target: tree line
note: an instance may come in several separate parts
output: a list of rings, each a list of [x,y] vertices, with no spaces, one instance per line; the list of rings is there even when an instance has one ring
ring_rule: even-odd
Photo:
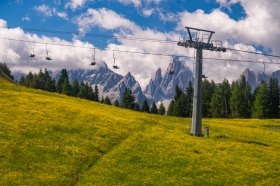
[[[213,80],[209,81],[205,78],[202,83],[202,116],[205,118],[262,118],[260,119],[269,118],[279,118],[280,115],[279,110],[279,90],[278,79],[271,77],[269,83],[262,81],[258,87],[252,92],[251,88],[244,75],[242,75],[239,81],[233,81],[231,85],[226,78],[217,86]],[[186,117],[191,117],[193,106],[193,90],[191,82],[189,82],[188,87],[183,92],[177,85],[175,89],[175,95],[168,106],[167,115],[171,116]]]
[[[83,81],[79,82],[76,78],[71,84],[70,82],[66,68],[61,70],[61,74],[58,80],[56,81],[49,75],[49,71],[45,68],[44,70],[40,69],[38,73],[32,73],[31,71],[24,77],[23,75],[17,83],[24,86],[31,88],[45,90],[43,91],[55,92],[66,95],[85,99],[119,107],[147,113],[164,115],[166,113],[165,108],[161,102],[158,109],[154,101],[150,109],[147,99],[145,99],[142,104],[140,108],[139,104],[135,101],[135,97],[132,93],[132,91],[130,88],[126,88],[123,94],[121,104],[117,98],[112,104],[108,96],[99,98],[99,93],[97,84],[94,85],[94,89],[87,82]],[[14,79],[8,66],[4,62],[4,64],[0,63],[0,70],[13,80]]]

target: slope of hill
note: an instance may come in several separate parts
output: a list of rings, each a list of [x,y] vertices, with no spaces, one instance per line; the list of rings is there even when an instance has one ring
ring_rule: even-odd
[[[0,185],[234,185],[275,185],[279,184],[280,168],[280,120],[236,120],[204,119],[203,123],[210,126],[210,138],[201,138],[193,137],[188,134],[190,129],[190,120],[186,119],[146,114],[118,108],[84,100],[18,86],[0,78],[0,181]]]

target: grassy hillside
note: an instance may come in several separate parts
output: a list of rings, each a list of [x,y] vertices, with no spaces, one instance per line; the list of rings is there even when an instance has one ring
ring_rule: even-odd
[[[210,127],[210,138],[201,138],[193,137],[188,134],[190,130],[190,119],[185,119],[147,114],[121,109],[84,100],[17,86],[5,80],[0,77],[0,185],[275,185],[279,184],[280,170],[280,120],[240,120],[204,119],[202,123]]]

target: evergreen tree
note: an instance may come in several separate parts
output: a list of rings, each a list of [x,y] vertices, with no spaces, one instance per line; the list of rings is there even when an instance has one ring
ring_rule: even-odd
[[[33,77],[30,87],[36,89],[40,89],[41,85],[37,74],[35,73],[33,76]]]
[[[77,93],[77,97],[82,98],[89,100],[93,100],[94,98],[94,93],[92,87],[90,86],[89,85],[87,82],[85,84],[82,80],[81,84],[81,88],[78,94]]]
[[[44,90],[46,82],[46,80],[43,72],[42,69],[40,69],[38,75],[37,74],[38,85],[38,89]]]
[[[13,75],[12,75],[10,70],[8,66],[7,67],[6,63],[1,63],[0,61],[0,71],[1,71],[11,79],[14,80],[14,79]]]
[[[256,95],[256,97],[254,103],[252,115],[253,118],[261,118],[259,119],[267,118],[269,117],[270,105],[270,101],[269,99],[270,95],[270,91],[268,87],[267,86],[266,81],[262,82],[258,91]]]
[[[158,110],[156,105],[154,101],[152,104],[151,111],[152,114],[158,114]]]
[[[172,101],[170,102],[168,107],[167,114],[169,116],[174,116],[173,109],[174,109],[175,101],[174,100],[170,100]]]
[[[269,103],[270,107],[269,112],[269,118],[279,118],[279,95],[280,97],[279,92],[278,79],[276,78],[272,78],[271,76],[269,84]]]
[[[175,93],[174,100],[177,101],[180,97],[182,93],[183,95],[183,92],[179,87],[177,84],[175,88]]]
[[[230,114],[230,109],[229,105],[230,93],[231,90],[230,85],[227,79],[224,79],[223,82],[216,87],[214,92],[212,95],[210,105],[210,110],[212,117],[217,118],[225,118],[229,116]]]
[[[123,95],[121,107],[124,108],[133,109],[135,105],[134,106],[135,102],[134,104],[135,99],[134,94],[133,96],[132,92],[130,88],[126,88]]]
[[[186,112],[186,116],[188,117],[192,117],[193,103],[193,98],[194,90],[192,86],[192,82],[190,80],[188,86],[186,89],[186,106],[187,104]]]
[[[140,111],[140,107],[138,103],[135,103],[134,106],[133,110],[138,111]]]
[[[165,115],[166,110],[162,102],[161,102],[158,110],[158,114],[161,115]]]
[[[78,81],[79,80],[75,79],[72,84],[72,95],[75,97],[77,97],[77,93],[78,94],[80,90],[80,86]]]
[[[69,96],[72,95],[72,88],[68,79],[66,78],[65,77],[64,82],[62,86],[62,92],[60,93],[65,94]]]
[[[215,84],[213,80],[212,79],[210,83],[207,79],[204,79],[202,83],[202,116],[205,117],[209,118],[212,117],[210,111],[210,105],[212,94],[214,93],[215,89]]]
[[[119,105],[120,107],[119,102],[117,98],[114,102],[114,106],[115,106],[119,107]]]
[[[145,98],[142,104],[141,111],[141,112],[145,112],[149,113],[150,111],[148,103],[146,99]]]
[[[183,93],[183,91],[180,95],[179,99],[178,97],[177,100],[175,102],[173,109],[173,114],[174,116],[183,117],[187,117],[186,111],[188,107],[187,103],[186,94]]]
[[[111,105],[112,105],[112,104],[109,98],[108,97],[107,95],[104,100],[104,104]]]
[[[253,104],[252,100],[253,97],[251,93],[251,89],[249,84],[246,80],[245,76],[243,74],[241,77],[241,81],[239,82],[233,82],[232,85],[230,101],[230,105],[231,115],[233,118],[250,118],[251,116],[252,104]]]
[[[94,93],[94,101],[100,102],[99,101],[99,92],[97,84],[95,84]]]
[[[104,101],[104,98],[103,95],[100,101],[100,103],[102,103],[103,105]]]
[[[19,81],[19,84],[22,85],[24,85],[25,77],[23,76],[22,75]]]
[[[33,80],[33,76],[34,76],[31,71],[30,71],[26,77],[24,81],[24,84],[23,85],[27,87],[31,87],[32,82]]]
[[[52,82],[51,78],[48,78],[44,86],[44,90],[49,91],[51,92],[52,86]]]
[[[62,87],[65,81],[65,79],[67,79],[69,83],[69,78],[67,72],[67,70],[66,69],[62,69],[61,72],[60,78],[58,79],[56,89],[57,87],[57,92],[60,93],[62,93]]]

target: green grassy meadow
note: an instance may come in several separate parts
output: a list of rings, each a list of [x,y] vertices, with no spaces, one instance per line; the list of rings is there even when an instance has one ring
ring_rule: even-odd
[[[210,138],[190,136],[190,119],[154,115],[131,111],[71,97],[18,86],[0,78],[0,185],[61,185],[65,186],[78,185],[195,185],[279,185],[280,169],[280,120],[236,119],[203,119],[203,124],[210,127]]]

